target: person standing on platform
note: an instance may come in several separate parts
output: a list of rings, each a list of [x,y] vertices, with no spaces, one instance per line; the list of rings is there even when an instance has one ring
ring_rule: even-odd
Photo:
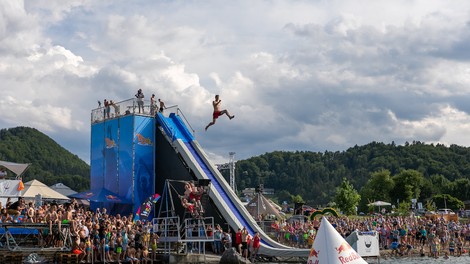
[[[150,112],[152,116],[155,115],[156,103],[155,98],[155,94],[152,94],[151,98],[150,99]]]
[[[141,109],[143,114],[144,112],[144,103],[143,98],[144,100],[144,93],[143,95],[142,89],[140,89],[136,92],[138,93],[134,96],[137,98],[137,102],[139,113],[141,113]]]
[[[110,106],[108,101],[106,100],[108,99],[104,99],[104,109],[105,107],[104,111],[105,119],[106,117],[109,118],[110,116]]]
[[[163,110],[167,108],[165,105],[165,103],[160,99],[158,99],[159,103],[159,112],[162,113],[163,113]]]

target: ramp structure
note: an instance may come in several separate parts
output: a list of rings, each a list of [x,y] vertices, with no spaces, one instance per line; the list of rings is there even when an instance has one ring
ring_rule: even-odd
[[[156,116],[157,123],[160,127],[162,132],[186,165],[187,165],[194,175],[199,180],[211,180],[209,196],[211,200],[223,217],[234,231],[242,227],[246,227],[251,236],[258,232],[261,238],[261,245],[259,253],[267,256],[286,257],[308,257],[310,250],[304,249],[292,248],[281,244],[269,237],[257,224],[255,220],[243,205],[228,183],[207,156],[191,132],[188,125],[185,123],[178,113],[171,113],[168,117],[159,112]]]

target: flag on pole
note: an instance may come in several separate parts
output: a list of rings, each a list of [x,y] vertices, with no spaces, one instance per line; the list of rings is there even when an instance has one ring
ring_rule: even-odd
[[[19,191],[20,191],[24,189],[25,187],[23,182],[21,178],[17,189]]]
[[[156,203],[159,200],[160,196],[159,194],[155,194],[147,198],[145,202],[141,204],[142,205],[138,208],[134,218],[134,221],[141,220],[147,220],[149,216],[152,209],[152,205]]]

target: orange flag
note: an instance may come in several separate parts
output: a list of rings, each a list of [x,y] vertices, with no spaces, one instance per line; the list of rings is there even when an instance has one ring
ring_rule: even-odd
[[[20,180],[17,190],[20,191],[24,189],[24,187],[25,189],[24,184],[22,180]]]

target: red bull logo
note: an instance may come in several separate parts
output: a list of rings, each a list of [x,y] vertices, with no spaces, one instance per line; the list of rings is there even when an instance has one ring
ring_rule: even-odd
[[[136,134],[139,146],[140,145],[146,145],[151,146],[152,144],[152,142],[150,138],[146,138],[140,134]]]
[[[341,264],[345,264],[348,263],[356,261],[354,260],[362,259],[362,258],[359,254],[354,251],[350,251],[352,252],[348,255],[346,256],[340,256],[339,255],[338,260],[340,260]]]
[[[309,254],[309,257],[314,257],[318,258],[318,255],[319,251],[317,251],[312,247]]]
[[[106,198],[108,200],[118,200],[120,199],[116,196],[112,195],[107,195]]]
[[[112,148],[116,146],[116,144],[114,140],[107,138],[105,138],[106,149],[107,148]]]
[[[337,248],[336,249],[339,255],[345,252],[346,256],[343,255],[338,257],[338,259],[341,263],[342,264],[351,263],[349,262],[354,262],[355,260],[362,259],[360,255],[352,249],[352,247],[346,242],[344,242]]]
[[[337,248],[336,249],[339,255],[340,254],[343,252],[346,252],[350,250],[352,247],[346,242],[344,242]]]

